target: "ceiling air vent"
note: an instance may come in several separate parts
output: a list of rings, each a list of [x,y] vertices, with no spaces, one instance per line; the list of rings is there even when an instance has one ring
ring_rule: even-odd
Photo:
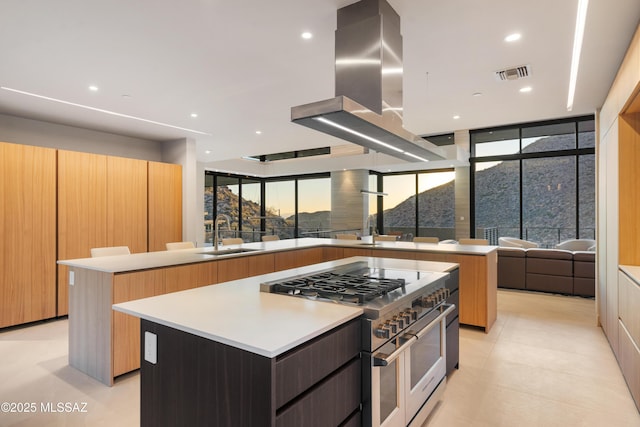
[[[496,79],[500,81],[513,80],[524,78],[529,76],[531,72],[529,65],[524,65],[497,71],[495,73]]]

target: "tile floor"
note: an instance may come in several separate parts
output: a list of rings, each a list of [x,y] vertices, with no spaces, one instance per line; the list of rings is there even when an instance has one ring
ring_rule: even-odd
[[[595,326],[594,300],[501,290],[498,294],[499,318],[489,334],[470,328],[461,328],[461,368],[451,376],[442,402],[424,425],[431,427],[484,426],[545,426],[616,426],[640,427],[640,415],[633,402],[605,337],[600,328]],[[119,378],[113,387],[104,386],[67,365],[67,320],[57,320],[0,332],[0,403],[35,404],[36,413],[8,413],[0,412],[0,426],[137,426],[139,417],[139,377],[136,372]],[[49,406],[55,408],[58,402],[69,403],[86,412],[42,412]]]

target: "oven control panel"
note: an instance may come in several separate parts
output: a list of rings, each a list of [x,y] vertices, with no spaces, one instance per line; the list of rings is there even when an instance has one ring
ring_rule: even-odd
[[[377,324],[373,327],[372,332],[375,337],[379,339],[389,339],[419,319],[423,311],[429,311],[447,300],[450,294],[449,288],[440,287],[422,295],[411,302],[411,305],[387,315],[383,318],[377,320]]]

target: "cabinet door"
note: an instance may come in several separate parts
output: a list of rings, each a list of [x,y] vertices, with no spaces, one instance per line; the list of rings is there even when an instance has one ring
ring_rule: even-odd
[[[2,205],[0,209],[0,235],[2,239],[0,246],[0,326],[2,327],[54,317],[56,312],[56,244],[55,202],[56,156],[55,150],[15,144],[0,143],[0,198]]]
[[[307,249],[301,249],[290,251],[281,252],[276,254],[275,263],[275,271],[280,271],[293,268],[319,263],[323,261],[324,254],[322,248],[309,248]]]
[[[107,160],[107,246],[128,246],[132,253],[147,252],[147,161],[109,156]]]
[[[217,262],[205,262],[199,263],[165,268],[164,283],[164,293],[168,293],[191,289],[197,287],[217,283]]]
[[[140,319],[120,312],[112,311],[112,319],[113,323],[112,336],[113,375],[114,377],[139,368],[140,364]],[[164,294],[164,269],[154,269],[140,272],[118,274],[114,275],[113,284],[113,304]]]
[[[239,257],[237,258],[232,258],[218,261],[218,281],[219,283],[245,278],[249,276],[249,264],[248,257]]]
[[[107,156],[60,150],[58,154],[58,259],[70,259],[90,257],[90,249],[94,247],[102,247],[107,246]],[[67,266],[58,266],[58,316],[68,314],[68,287],[67,283],[68,271]]]
[[[275,254],[263,254],[261,255],[253,255],[248,257],[248,272],[249,276],[253,276],[275,272]]]
[[[148,162],[148,206],[149,210],[148,217],[149,251],[156,251],[165,250],[167,242],[182,242],[182,169],[180,165],[152,162]]]

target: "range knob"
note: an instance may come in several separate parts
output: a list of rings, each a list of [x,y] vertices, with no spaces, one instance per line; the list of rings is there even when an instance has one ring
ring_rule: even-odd
[[[374,335],[379,338],[388,339],[390,336],[390,331],[388,327],[386,325],[380,324],[374,331]]]
[[[410,309],[406,309],[405,311],[405,315],[409,316],[411,322],[412,321],[416,321],[418,316],[418,312],[416,310]]]
[[[435,296],[433,294],[422,298],[421,302],[421,306],[425,308],[431,308],[435,306],[436,304]]]
[[[399,315],[397,315],[393,317],[393,321],[397,323],[399,329],[403,329],[405,326],[405,319]]]
[[[385,323],[388,328],[391,332],[393,334],[397,333],[398,329],[398,323],[390,320]]]
[[[400,313],[399,317],[400,315],[404,320],[405,324],[408,325],[411,323],[412,319],[410,313],[409,313],[405,311],[405,312]]]

